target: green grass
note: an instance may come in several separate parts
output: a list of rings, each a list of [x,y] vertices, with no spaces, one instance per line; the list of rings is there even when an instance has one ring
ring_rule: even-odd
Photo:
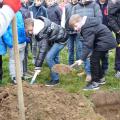
[[[87,96],[90,96],[88,95],[92,93],[88,91],[89,92],[83,92],[82,89],[86,84],[85,80],[85,76],[81,77],[81,78],[76,75],[78,74],[74,73],[72,74],[64,75],[60,75],[60,85],[57,87],[62,88],[65,90],[69,92],[76,93],[83,93]],[[114,68],[114,50],[109,53],[109,68],[108,72],[106,76],[107,83],[100,88],[103,90],[119,90],[120,88],[120,79],[116,79],[114,76],[115,73]],[[44,61],[43,69],[42,67],[42,72],[40,74],[37,78],[37,83],[40,84],[45,84],[46,81],[50,79],[50,74],[49,74],[50,72],[48,68],[46,63]],[[3,68],[4,72],[3,81],[3,85],[5,85],[5,86],[9,84],[11,80],[10,81],[8,66],[8,59],[9,59],[8,55],[7,55],[3,57]],[[68,59],[67,50],[68,49],[64,48],[61,53],[60,56],[61,63],[67,64]],[[34,67],[32,63],[32,56],[30,53],[29,58],[28,68],[31,70],[34,70]],[[78,71],[79,73],[79,70]]]

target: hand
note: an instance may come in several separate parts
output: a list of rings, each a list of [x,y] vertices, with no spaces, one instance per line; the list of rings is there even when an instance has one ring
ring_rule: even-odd
[[[83,62],[81,59],[74,62],[77,63],[79,65],[81,65]]]
[[[35,67],[34,71],[39,74],[41,71],[41,67]]]
[[[12,8],[15,13],[21,8],[21,4],[20,0],[3,0],[3,4],[7,5]]]

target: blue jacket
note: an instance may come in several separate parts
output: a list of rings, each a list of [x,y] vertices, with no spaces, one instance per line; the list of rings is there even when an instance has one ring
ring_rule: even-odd
[[[0,55],[2,55],[6,54],[7,50],[6,46],[1,37],[0,39]]]
[[[26,42],[26,35],[25,30],[23,17],[20,11],[19,10],[16,14],[17,27],[18,35],[18,43],[21,44],[25,42]],[[13,43],[12,30],[12,25],[10,25],[7,30],[3,36],[3,40],[6,44],[8,47],[12,48],[13,47]]]

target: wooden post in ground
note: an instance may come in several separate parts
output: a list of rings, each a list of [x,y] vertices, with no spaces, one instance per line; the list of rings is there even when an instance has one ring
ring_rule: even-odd
[[[17,85],[18,97],[18,101],[19,115],[19,120],[25,120],[25,113],[24,102],[23,91],[22,84],[21,75],[20,60],[19,54],[18,41],[18,35],[17,31],[16,18],[14,17],[12,21],[12,25],[13,39],[14,52],[15,66],[16,75]]]

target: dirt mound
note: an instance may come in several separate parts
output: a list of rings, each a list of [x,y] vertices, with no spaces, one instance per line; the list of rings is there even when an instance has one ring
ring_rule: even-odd
[[[60,89],[54,88],[48,88],[42,85],[36,85],[30,86],[26,84],[24,84],[24,88],[23,86],[24,92],[25,108],[26,116],[26,120],[104,120],[102,117],[96,114],[91,106],[91,105],[82,95],[78,94],[74,94],[68,93]],[[17,90],[15,86],[10,86],[6,88],[0,88],[0,120],[18,120],[18,115],[17,96]]]
[[[120,120],[120,91],[116,91],[112,92],[108,91],[100,91],[92,95],[91,99],[95,106],[94,105],[94,109],[96,112],[97,113],[101,114],[103,116],[108,120]]]

